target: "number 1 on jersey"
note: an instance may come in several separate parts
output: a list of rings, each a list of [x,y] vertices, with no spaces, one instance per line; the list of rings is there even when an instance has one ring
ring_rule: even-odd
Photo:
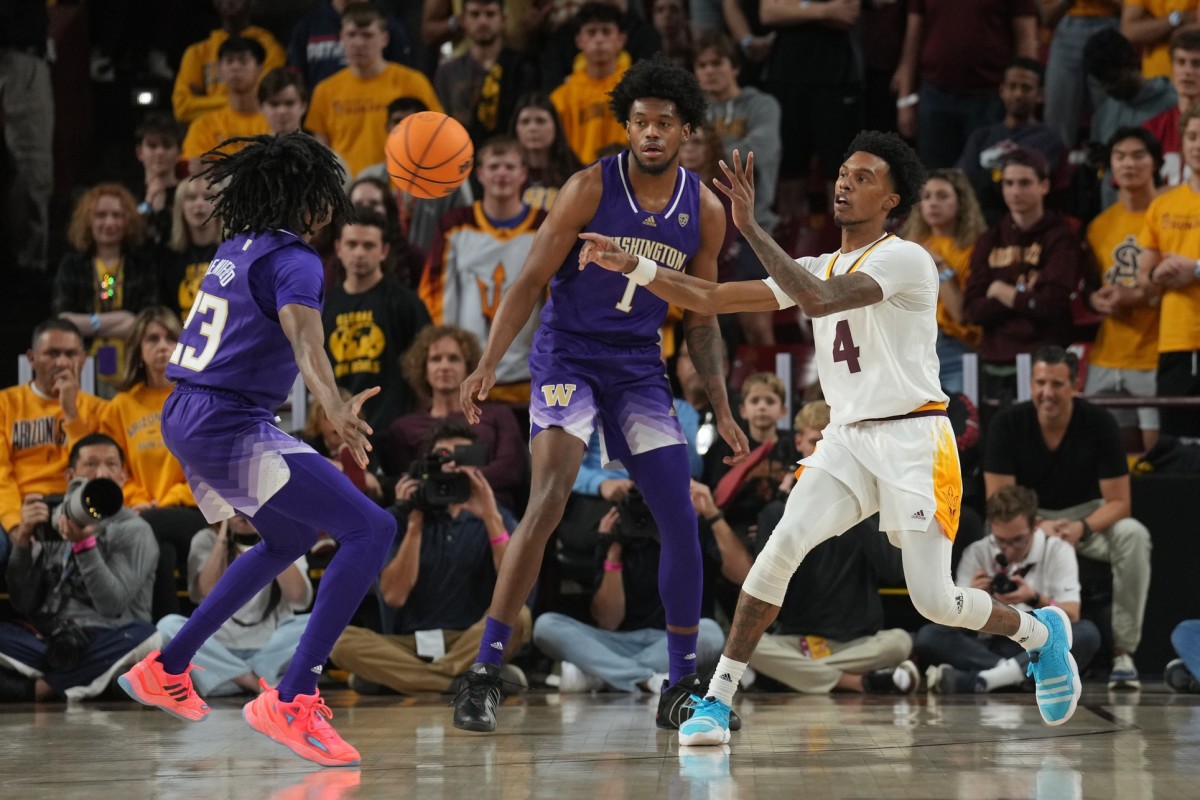
[[[627,279],[627,286],[620,301],[615,305],[615,309],[628,313],[632,310],[632,301],[637,285],[631,277],[625,276]]]
[[[859,357],[861,348],[855,345],[852,338],[848,321],[843,319],[836,323],[832,357],[834,362],[846,362],[850,373],[857,373],[861,371]]]

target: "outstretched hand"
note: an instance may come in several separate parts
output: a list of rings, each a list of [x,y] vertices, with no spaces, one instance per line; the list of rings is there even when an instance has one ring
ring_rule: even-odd
[[[614,240],[601,234],[590,232],[586,232],[578,235],[585,242],[579,253],[579,269],[582,270],[589,263],[594,263],[605,269],[623,274],[629,272],[637,266],[636,258],[623,251]]]
[[[368,465],[367,453],[373,449],[368,437],[374,432],[369,424],[361,418],[361,409],[366,400],[380,393],[382,387],[374,386],[359,393],[348,401],[333,408],[327,409],[327,416],[331,424],[350,450],[356,463],[365,470]]]
[[[743,232],[754,223],[754,207],[755,195],[753,166],[754,162],[753,152],[747,152],[745,164],[742,163],[739,151],[735,149],[732,156],[733,166],[732,171],[723,159],[719,165],[729,183],[727,185],[714,178],[713,183],[716,188],[731,199],[731,216],[736,227]]]

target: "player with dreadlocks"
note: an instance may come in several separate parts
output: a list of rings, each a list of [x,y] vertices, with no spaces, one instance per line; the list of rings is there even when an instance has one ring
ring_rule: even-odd
[[[473,424],[480,418],[477,406],[496,382],[496,365],[550,285],[529,359],[533,394],[531,406],[532,497],[501,566],[478,655],[455,701],[454,726],[482,733],[496,729],[495,709],[500,695],[499,667],[518,611],[535,583],[547,539],[560,520],[588,442],[598,425],[607,461],[619,460],[639,487],[661,534],[659,588],[665,612],[669,676],[660,695],[657,720],[660,727],[678,728],[688,696],[699,686],[695,662],[700,614],[702,567],[696,515],[691,501],[687,443],[673,411],[671,390],[662,365],[659,337],[668,305],[622,276],[598,270],[580,271],[579,254],[585,231],[603,234],[671,270],[685,270],[706,281],[716,280],[716,257],[724,236],[724,211],[717,197],[679,164],[679,148],[704,117],[705,98],[694,75],[658,57],[631,66],[611,93],[611,110],[625,125],[630,148],[587,167],[569,179],[536,236],[515,284],[503,296],[478,368],[462,383],[460,395],[465,415]],[[721,366],[721,339],[712,315],[691,313],[684,319],[691,357],[704,378],[721,433],[734,452],[730,462],[744,459],[748,442],[730,413]]]
[[[913,150],[896,135],[865,130],[850,143],[835,186],[833,221],[843,230],[838,252],[793,260],[754,221],[753,153],[743,163],[735,150],[732,169],[721,163],[727,184],[715,183],[731,200],[732,218],[772,276],[767,280],[712,284],[666,270],[626,252],[625,244],[593,235],[579,260],[622,274],[669,302],[706,313],[776,310],[797,305],[812,318],[818,378],[833,412],[819,449],[803,461],[781,520],[744,581],[724,653],[706,692],[693,700],[694,714],[678,730],[683,745],[720,745],[730,740],[732,698],[763,633],[776,618],[793,574],[808,551],[877,512],[891,542],[902,549],[907,588],[916,609],[933,622],[1006,636],[1027,649],[1041,716],[1050,725],[1062,724],[1073,714],[1082,686],[1070,651],[1072,632],[1066,613],[1053,605],[1024,614],[980,589],[955,587],[949,572],[961,501],[961,476],[954,434],[948,420],[935,348],[938,271],[926,250],[884,231],[888,216],[907,213],[917,200],[925,171]]]
[[[152,653],[118,680],[133,698],[187,720],[203,720],[209,708],[192,688],[190,660],[202,643],[259,591],[310,548],[321,530],[330,533],[341,545],[326,572],[306,630],[283,678],[243,708],[250,726],[307,759],[330,767],[359,764],[359,753],[339,737],[327,720],[333,716],[318,694],[317,681],[334,644],[379,573],[397,528],[394,519],[355,488],[328,460],[275,426],[274,410],[284,402],[298,371],[359,464],[366,465],[370,428],[358,415],[364,401],[379,391],[377,386],[343,402],[322,343],[323,266],[307,240],[325,224],[343,219],[351,210],[342,190],[342,171],[331,152],[305,133],[230,139],[204,156],[209,167],[202,178],[220,187],[214,212],[224,220],[229,238],[220,246],[203,279],[166,373],[176,386],[161,412],[163,440],[183,465],[199,507],[211,523],[240,513],[252,520],[263,540],[231,564],[216,586],[164,651]]]

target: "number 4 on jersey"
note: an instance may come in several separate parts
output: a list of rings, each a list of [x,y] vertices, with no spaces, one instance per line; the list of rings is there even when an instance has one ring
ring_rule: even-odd
[[[859,359],[860,348],[854,344],[850,330],[848,320],[841,320],[836,323],[832,357],[834,362],[846,362],[850,373],[857,373],[861,371],[861,367]]]

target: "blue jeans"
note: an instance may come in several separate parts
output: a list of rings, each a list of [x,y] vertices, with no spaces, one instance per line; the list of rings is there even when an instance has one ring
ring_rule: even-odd
[[[951,395],[961,394],[963,390],[963,366],[962,359],[963,355],[974,352],[958,338],[944,334],[940,329],[937,334],[936,349],[940,364],[939,380],[944,391]]]
[[[923,83],[919,92],[918,119],[918,149],[921,159],[927,168],[953,167],[961,155],[968,137],[974,130],[1000,122],[1005,113],[997,92],[974,95],[960,95],[940,90],[928,83]]]
[[[923,663],[948,664],[956,669],[972,671],[981,671],[992,668],[1004,658],[1015,658],[1022,666],[1028,663],[1027,651],[1007,637],[996,635],[985,638],[973,631],[930,623],[921,627],[915,637],[915,649]],[[1101,641],[1099,629],[1092,621],[1082,619],[1072,624],[1073,645],[1071,651],[1081,671],[1086,668],[1099,649]]]
[[[1171,642],[1175,650],[1193,676],[1200,678],[1200,619],[1184,620],[1176,626],[1171,635]]]
[[[1115,16],[1096,17],[1064,16],[1055,30],[1049,51],[1045,74],[1044,107],[1044,123],[1057,132],[1069,150],[1074,145],[1078,136],[1079,121],[1087,98],[1091,100],[1093,110],[1103,95],[1097,83],[1087,75],[1084,62],[1084,49],[1089,39],[1101,30],[1118,27],[1119,19]]]
[[[243,689],[233,682],[233,678],[251,672],[267,680],[269,685],[275,686],[286,670],[305,630],[309,617],[308,613],[285,619],[260,649],[229,649],[212,638],[205,641],[191,661],[203,669],[191,673],[197,693],[204,697],[228,696],[241,693]],[[162,636],[164,646],[174,637],[188,620],[183,616],[172,614],[160,619],[156,627]]]
[[[657,673],[667,673],[669,665],[665,631],[658,629],[644,629],[632,631],[608,631],[584,623],[562,614],[549,612],[538,617],[533,628],[533,642],[539,649],[556,660],[572,662],[586,673],[600,678],[613,688],[625,692],[638,692],[638,683]],[[697,646],[697,666],[716,664],[724,644],[724,634],[714,620],[702,618],[699,623],[699,634]]]

